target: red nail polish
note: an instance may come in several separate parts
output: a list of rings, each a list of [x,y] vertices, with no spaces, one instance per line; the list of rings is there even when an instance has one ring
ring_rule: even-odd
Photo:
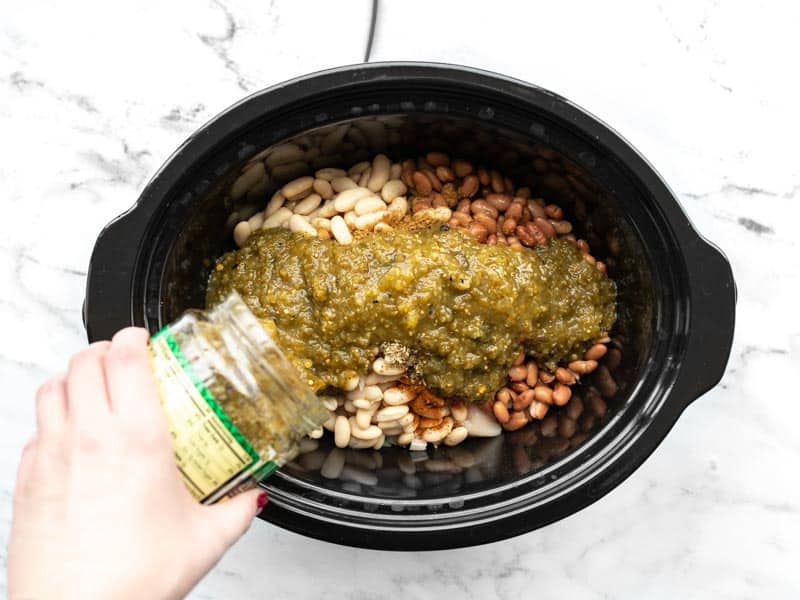
[[[268,500],[267,494],[264,492],[262,492],[258,495],[257,500],[257,507],[260,511],[267,504]]]

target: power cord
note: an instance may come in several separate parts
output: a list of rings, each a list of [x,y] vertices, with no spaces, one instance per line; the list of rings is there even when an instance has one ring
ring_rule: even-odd
[[[374,35],[376,27],[379,4],[379,0],[372,0],[371,20],[365,53],[364,60],[365,63],[369,62],[373,44]]]

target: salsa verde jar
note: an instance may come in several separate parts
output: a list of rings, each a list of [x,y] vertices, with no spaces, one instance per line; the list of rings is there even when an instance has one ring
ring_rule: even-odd
[[[208,504],[253,485],[296,456],[302,438],[325,422],[329,415],[322,403],[289,362],[237,293],[233,293],[209,311],[191,310],[153,336],[150,341],[153,370],[172,439],[178,467],[188,489],[198,501]]]

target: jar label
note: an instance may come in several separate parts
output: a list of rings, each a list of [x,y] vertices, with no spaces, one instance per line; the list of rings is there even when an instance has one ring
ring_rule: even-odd
[[[187,487],[194,497],[201,501],[207,499],[221,488],[231,486],[237,482],[240,474],[258,465],[263,470],[259,455],[242,433],[238,429],[194,371],[169,329],[165,328],[151,339],[155,375],[160,387],[161,404],[165,412],[178,466]]]

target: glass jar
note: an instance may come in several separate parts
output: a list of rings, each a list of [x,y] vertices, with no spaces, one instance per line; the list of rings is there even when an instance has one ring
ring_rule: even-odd
[[[329,414],[315,394],[285,357],[238,294],[234,293],[210,311],[191,310],[153,336],[150,341],[153,368],[175,451],[178,467],[189,490],[202,503],[209,504],[253,485],[296,456],[301,439],[328,419]]]

